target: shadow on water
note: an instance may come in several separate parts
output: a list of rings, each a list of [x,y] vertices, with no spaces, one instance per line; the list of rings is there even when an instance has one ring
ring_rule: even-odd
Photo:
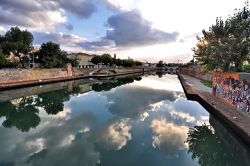
[[[92,90],[96,91],[97,92],[104,91],[108,91],[114,88],[127,84],[133,83],[135,79],[136,80],[139,81],[143,78],[139,77],[128,77],[126,78],[122,78],[113,80],[109,80],[105,82],[100,82],[92,85]]]
[[[26,132],[30,130],[30,128],[34,128],[39,125],[40,121],[39,113],[39,109],[42,108],[49,114],[55,115],[56,114],[63,110],[64,106],[63,102],[67,101],[70,99],[70,95],[74,95],[78,94],[79,88],[77,87],[73,87],[72,91],[70,92],[64,89],[48,92],[33,96],[28,96],[1,103],[0,113],[0,117],[4,117],[7,119],[1,124],[5,127],[12,128],[10,127],[15,127],[20,130],[24,132]]]
[[[47,114],[54,115],[58,114],[59,112],[63,111],[64,107],[64,102],[69,101],[71,97],[80,94],[93,90],[97,92],[104,91],[108,91],[114,88],[126,84],[133,83],[135,79],[137,81],[141,80],[140,76],[132,77],[120,78],[112,80],[101,81],[94,81],[95,82],[100,82],[93,84],[93,82],[93,80],[91,84],[81,84],[78,79],[77,82],[71,81],[64,83],[59,83],[53,84],[54,89],[50,87],[51,91],[47,92],[43,92],[36,95],[32,93],[34,95],[22,97],[11,100],[0,102],[1,107],[0,108],[0,118],[5,117],[5,119],[2,124],[4,127],[8,128],[15,127],[23,132],[28,132],[31,128],[35,128],[40,124],[39,110],[41,109],[45,110]],[[26,92],[28,93],[33,90],[33,87],[29,88],[25,88]],[[19,89],[11,91],[13,93],[23,95],[25,94],[18,93]],[[63,89],[58,89],[58,87],[61,88]],[[46,85],[46,87],[50,85]]]
[[[250,165],[250,149],[246,146],[239,142],[238,139],[233,136],[221,123],[216,117],[210,115],[209,121],[211,125],[204,124],[200,126],[195,126],[189,129],[188,136],[186,141],[189,145],[188,153],[190,153],[193,159],[198,159],[199,164],[203,166],[207,166],[209,165],[213,166],[232,165],[236,165],[245,166]]]

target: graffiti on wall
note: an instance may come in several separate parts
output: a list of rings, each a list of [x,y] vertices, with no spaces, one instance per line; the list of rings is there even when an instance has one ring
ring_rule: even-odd
[[[241,111],[249,113],[250,109],[250,93],[249,82],[246,80],[239,80],[239,75],[236,73],[230,73],[214,72],[213,75],[212,82],[213,88],[212,86],[213,94],[214,95],[219,96],[221,97]]]

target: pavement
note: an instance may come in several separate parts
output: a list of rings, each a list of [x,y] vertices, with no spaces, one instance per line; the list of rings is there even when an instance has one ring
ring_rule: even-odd
[[[188,84],[195,89],[202,92],[207,92],[212,93],[212,88],[210,88],[201,83],[200,80],[190,76],[186,75],[182,75],[182,77],[186,80],[187,84]]]

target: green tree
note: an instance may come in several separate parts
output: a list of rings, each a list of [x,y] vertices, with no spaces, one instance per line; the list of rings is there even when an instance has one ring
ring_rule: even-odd
[[[0,68],[5,67],[7,63],[7,61],[5,57],[1,51],[0,54]]]
[[[102,58],[101,57],[97,55],[98,56],[94,56],[91,60],[92,63],[96,65],[100,63],[102,63]]]
[[[122,61],[122,66],[127,67],[132,67],[134,65],[134,61],[131,59],[127,59],[129,60],[125,59],[123,60]]]
[[[100,57],[102,58],[102,63],[104,63],[106,65],[111,64],[112,60],[112,58],[110,54],[104,54]]]
[[[67,56],[67,53],[65,51],[61,51],[59,44],[50,41],[46,43],[44,43],[42,44],[38,54],[39,54],[39,59],[41,63],[45,68],[62,67],[68,60],[66,56]]]
[[[30,52],[33,47],[32,48],[33,37],[32,33],[31,33],[26,30],[21,30],[17,27],[13,27],[8,31],[7,31],[4,37],[4,40],[2,37],[1,46],[2,52],[7,55],[10,55],[10,53],[13,53],[15,57],[19,57],[19,61],[22,67],[25,67],[25,60],[24,55],[26,55]]]
[[[206,66],[207,69],[219,69],[225,71],[230,70],[230,66],[234,66],[233,70],[238,71],[242,70],[243,61],[249,59],[250,61],[249,54],[250,40],[249,36],[250,30],[250,12],[247,5],[242,9],[235,12],[233,16],[230,17],[224,21],[219,18],[216,19],[216,23],[210,27],[208,31],[202,30],[202,37],[197,37],[197,43],[196,47],[192,49],[194,52],[196,60],[201,64]]]
[[[117,60],[117,64],[115,65],[119,66],[122,66],[122,60],[118,58]]]

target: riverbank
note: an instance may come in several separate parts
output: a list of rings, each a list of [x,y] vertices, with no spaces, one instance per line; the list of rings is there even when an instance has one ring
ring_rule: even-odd
[[[99,74],[95,75],[91,75],[89,74],[95,70],[93,69],[87,69],[83,70],[71,71],[56,69],[34,70],[29,70],[31,71],[26,70],[20,71],[11,71],[5,72],[6,73],[0,76],[6,80],[0,80],[0,90],[4,90],[16,88],[26,87],[45,84],[53,83],[58,82],[74,80],[80,79],[91,78],[104,78],[115,77],[123,75],[136,74],[145,72],[149,72],[156,69],[149,70],[145,70],[136,68],[136,69],[130,68],[132,69],[122,69],[116,70],[116,73]]]
[[[237,110],[237,109],[232,106],[228,104],[222,99],[216,96],[213,96],[208,90],[204,90],[205,88],[200,85],[196,85],[198,84],[194,77],[190,79],[188,75],[187,77],[186,75],[179,74],[178,77],[181,83],[185,93],[188,99],[197,101],[203,106],[212,114],[216,116],[231,130],[235,133],[235,135],[250,147],[250,118]]]

